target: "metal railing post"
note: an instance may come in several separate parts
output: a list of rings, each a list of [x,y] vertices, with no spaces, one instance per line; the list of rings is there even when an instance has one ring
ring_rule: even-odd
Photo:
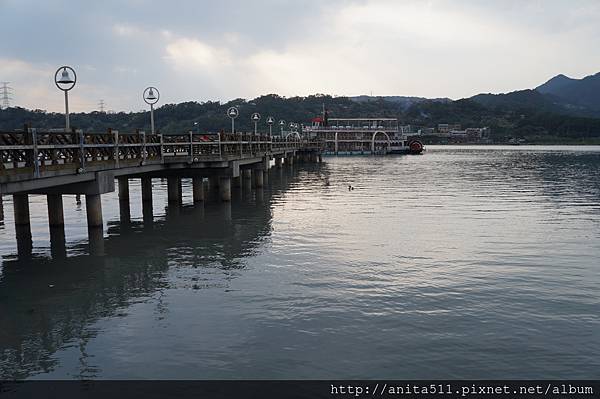
[[[84,135],[83,130],[78,130],[79,143],[80,159],[80,167],[82,171],[84,170],[85,166],[85,156],[84,139]]]
[[[119,141],[119,134],[118,130],[113,130],[112,133],[113,133],[114,147],[114,158],[116,167],[119,168],[120,160]]]
[[[31,128],[30,127],[29,132],[31,136],[32,144],[32,161],[34,169],[34,177],[39,178],[40,176],[39,160],[39,156],[37,144],[37,133],[35,128]]]
[[[164,145],[163,134],[161,133],[159,133],[160,137],[160,153],[161,163],[164,163]]]
[[[221,145],[222,147],[221,140],[221,135],[219,131],[218,135],[218,139],[219,153],[219,158],[223,157],[222,156],[222,150]]]
[[[147,157],[146,146],[146,135],[145,131],[141,131],[140,133],[142,140],[141,152],[142,160],[142,164],[143,166],[146,162]]]
[[[190,139],[189,145],[189,149],[190,163],[193,163],[193,134],[191,130],[189,133],[189,141]]]

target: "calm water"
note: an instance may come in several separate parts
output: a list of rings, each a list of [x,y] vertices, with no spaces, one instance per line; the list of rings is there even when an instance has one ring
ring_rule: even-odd
[[[131,181],[131,223],[120,223],[117,197],[114,193],[103,195],[105,256],[89,255],[84,206],[77,207],[73,196],[65,196],[67,259],[52,259],[44,197],[31,197],[34,255],[29,259],[18,259],[10,197],[5,197],[5,223],[0,228],[0,378],[13,378],[600,378],[600,147],[432,147],[422,156],[325,158],[326,164],[295,167],[292,173],[271,170],[269,186],[260,192],[236,192],[230,206],[211,199],[202,206],[192,206],[190,181],[184,181],[184,206],[180,209],[166,209],[166,182],[154,181],[154,223],[143,222],[139,183]]]

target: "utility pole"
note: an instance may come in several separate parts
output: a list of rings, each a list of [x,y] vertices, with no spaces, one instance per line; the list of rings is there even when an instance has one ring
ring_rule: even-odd
[[[105,113],[104,112],[105,103],[103,99],[100,99],[98,105],[101,113]]]
[[[13,89],[9,85],[10,82],[0,82],[1,86],[0,87],[0,98],[2,102],[0,106],[0,109],[6,109],[10,107],[10,100],[12,100]]]

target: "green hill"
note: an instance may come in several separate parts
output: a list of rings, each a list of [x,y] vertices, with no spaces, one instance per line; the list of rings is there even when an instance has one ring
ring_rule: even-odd
[[[183,133],[192,130],[217,132],[230,130],[230,121],[225,114],[228,107],[236,105],[241,113],[236,120],[237,131],[253,131],[253,125],[249,118],[253,112],[259,112],[263,117],[259,129],[268,130],[264,121],[271,114],[275,119],[309,124],[312,117],[320,114],[324,103],[331,117],[397,117],[402,125],[412,125],[415,131],[420,127],[435,127],[440,123],[459,123],[464,127],[490,127],[495,142],[503,142],[512,137],[525,137],[530,142],[600,142],[600,118],[571,115],[552,100],[552,95],[539,93],[532,89],[500,95],[486,94],[456,101],[420,99],[409,104],[405,101],[390,101],[384,97],[374,97],[365,102],[350,98],[321,95],[287,98],[272,94],[250,100],[238,99],[225,103],[213,102],[187,102],[163,105],[155,110],[156,129],[166,134]],[[139,130],[150,131],[148,112],[110,113],[91,112],[71,114],[71,126],[89,131],[104,131],[110,128],[128,132]],[[29,110],[21,108],[0,109],[0,130],[7,131],[22,129],[25,124],[42,129],[64,127],[64,114],[52,113],[41,110]],[[280,127],[276,125],[272,128],[276,131]]]

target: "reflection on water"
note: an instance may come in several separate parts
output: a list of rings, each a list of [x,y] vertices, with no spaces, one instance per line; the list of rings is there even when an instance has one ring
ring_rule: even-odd
[[[89,243],[84,208],[65,196],[65,231],[48,231],[44,197],[32,197],[31,239],[19,241],[28,248],[17,248],[10,198],[5,197],[5,224],[0,227],[0,326],[0,377],[14,378],[599,378],[600,365],[600,270],[596,262],[600,254],[600,148],[488,147],[430,147],[424,156],[325,158],[326,164],[271,170],[268,187],[255,191],[242,182],[227,205],[210,196],[205,203],[192,205],[191,181],[184,181],[184,206],[166,207],[166,182],[155,179],[153,210],[142,206],[139,182],[131,181],[131,210],[123,219],[116,194],[103,196],[106,230]]]

